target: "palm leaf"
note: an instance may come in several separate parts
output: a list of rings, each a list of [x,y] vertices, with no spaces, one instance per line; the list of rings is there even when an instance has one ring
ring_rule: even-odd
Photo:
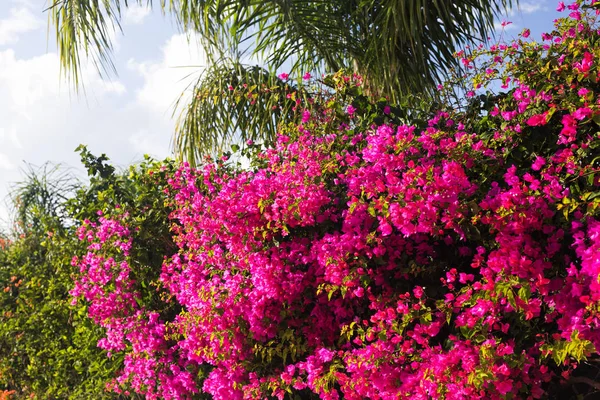
[[[268,141],[274,138],[280,121],[292,121],[296,115],[296,98],[308,95],[306,91],[278,78],[272,73],[257,66],[248,66],[232,60],[223,60],[206,69],[191,89],[191,99],[189,103],[181,104],[185,97],[181,97],[178,103],[179,115],[174,143],[174,147],[180,158],[184,158],[193,163],[207,153],[225,150],[226,146],[234,142],[244,143],[248,140],[259,141]]]
[[[114,1],[108,0],[52,0],[48,9],[50,22],[54,25],[57,44],[63,73],[74,81],[76,88],[79,84],[82,61],[90,61],[95,64],[101,74],[116,72],[112,59],[112,53],[113,47],[111,37],[113,31],[120,28],[120,22],[122,3],[118,0]]]
[[[25,176],[24,180],[16,184],[11,188],[10,197],[14,220],[14,225],[17,232],[22,233],[37,229],[42,226],[45,218],[51,218],[65,223],[68,214],[65,208],[66,200],[71,197],[79,186],[79,180],[67,170],[58,165],[52,165],[47,163],[38,168],[28,164],[24,172]]]

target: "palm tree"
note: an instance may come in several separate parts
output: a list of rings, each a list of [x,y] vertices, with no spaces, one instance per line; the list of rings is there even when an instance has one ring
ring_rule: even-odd
[[[82,58],[91,58],[102,73],[113,73],[111,31],[114,25],[119,28],[124,8],[133,5],[146,5],[157,8],[175,18],[182,30],[197,32],[210,58],[211,64],[194,84],[191,104],[183,105],[175,137],[175,151],[193,163],[203,152],[221,147],[238,134],[242,140],[272,137],[279,122],[288,120],[293,113],[287,94],[304,89],[276,76],[274,71],[291,62],[290,75],[299,77],[302,72],[323,73],[344,69],[363,75],[370,94],[387,97],[394,102],[407,93],[420,93],[434,98],[436,84],[457,64],[453,54],[457,49],[486,37],[493,32],[493,18],[519,0],[219,0],[149,0],[50,0],[50,16],[54,25],[63,71],[77,83]],[[239,60],[248,57],[261,57],[269,68],[243,64]],[[261,99],[257,101],[256,91],[261,91]]]
[[[67,170],[58,165],[46,163],[40,167],[36,167],[30,164],[23,170],[24,176],[23,181],[14,184],[11,189],[10,200],[12,207],[14,233],[18,235],[24,234],[45,233],[44,229],[48,228],[49,221],[62,226],[67,226],[68,214],[65,206],[67,200],[72,197],[80,186],[78,179]]]

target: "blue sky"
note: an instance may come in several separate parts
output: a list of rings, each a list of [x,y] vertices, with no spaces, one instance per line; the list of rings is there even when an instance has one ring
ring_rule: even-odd
[[[123,34],[116,32],[114,60],[119,74],[108,81],[101,80],[92,66],[86,67],[83,73],[86,95],[77,95],[59,75],[59,65],[52,34],[47,37],[48,27],[47,16],[43,11],[46,5],[46,0],[0,0],[0,220],[6,221],[8,215],[4,201],[12,182],[20,181],[25,163],[40,165],[47,161],[72,167],[74,172],[83,177],[78,157],[73,150],[80,144],[86,144],[94,154],[106,153],[118,166],[124,166],[141,159],[145,152],[161,159],[169,155],[174,122],[171,116],[174,102],[206,62],[202,50],[188,43],[186,35],[181,33],[169,18],[143,7],[134,7],[128,10],[123,19]],[[555,11],[558,0],[521,1],[520,9],[511,11],[505,19],[514,23],[504,28],[503,37],[510,38],[526,27],[531,29],[533,38],[538,39],[541,33],[552,29],[552,20],[560,15]]]

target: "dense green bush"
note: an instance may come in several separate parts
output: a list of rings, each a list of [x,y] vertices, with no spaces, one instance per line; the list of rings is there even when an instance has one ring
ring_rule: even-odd
[[[57,175],[57,170],[31,171],[26,181],[14,190],[16,225],[10,239],[6,241],[0,253],[0,388],[14,390],[17,397],[54,398],[115,398],[105,390],[106,381],[119,366],[118,362],[109,361],[95,345],[102,333],[87,317],[85,307],[72,308],[68,294],[75,271],[70,264],[71,254],[81,250],[81,246],[73,237],[73,228],[68,225],[66,217],[66,198],[76,187],[76,181],[69,177]]]
[[[83,252],[86,246],[77,239],[76,226],[84,220],[96,220],[100,210],[113,210],[120,204],[128,209],[138,211],[131,214],[139,225],[140,233],[136,245],[139,250],[136,261],[144,267],[138,278],[142,285],[156,280],[164,255],[173,251],[174,245],[168,233],[167,215],[159,183],[161,174],[151,176],[146,173],[153,163],[145,162],[122,173],[117,173],[104,156],[95,158],[85,148],[81,148],[82,160],[90,175],[90,185],[84,185],[48,170],[32,171],[23,185],[17,186],[14,196],[16,223],[14,231],[0,242],[0,390],[15,391],[16,398],[32,397],[42,399],[95,399],[124,397],[105,389],[123,365],[123,354],[115,354],[108,358],[106,352],[97,346],[104,332],[88,318],[86,305],[73,305],[69,293],[78,270],[71,265],[73,255]],[[154,287],[149,287],[141,301],[152,305],[158,295]]]

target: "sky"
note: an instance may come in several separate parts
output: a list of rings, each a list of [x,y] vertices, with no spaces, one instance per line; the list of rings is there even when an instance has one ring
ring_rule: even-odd
[[[10,215],[5,200],[13,184],[21,180],[28,165],[40,166],[46,162],[59,164],[81,178],[85,176],[74,148],[85,143],[93,154],[106,153],[115,166],[124,167],[142,159],[145,153],[161,160],[171,154],[171,141],[175,123],[172,116],[176,99],[201,71],[206,62],[203,52],[194,42],[194,37],[180,32],[170,18],[144,7],[130,7],[123,16],[122,32],[115,32],[114,61],[119,74],[107,80],[102,80],[92,65],[85,67],[82,74],[85,92],[76,93],[66,80],[61,78],[58,57],[45,9],[48,0],[0,0],[0,227],[5,227]],[[539,39],[541,33],[552,29],[552,20],[558,17],[555,0],[520,1],[520,9],[512,10],[503,18],[513,23],[502,28],[500,18],[495,26],[505,39],[515,36],[525,27],[531,29],[533,38]]]

